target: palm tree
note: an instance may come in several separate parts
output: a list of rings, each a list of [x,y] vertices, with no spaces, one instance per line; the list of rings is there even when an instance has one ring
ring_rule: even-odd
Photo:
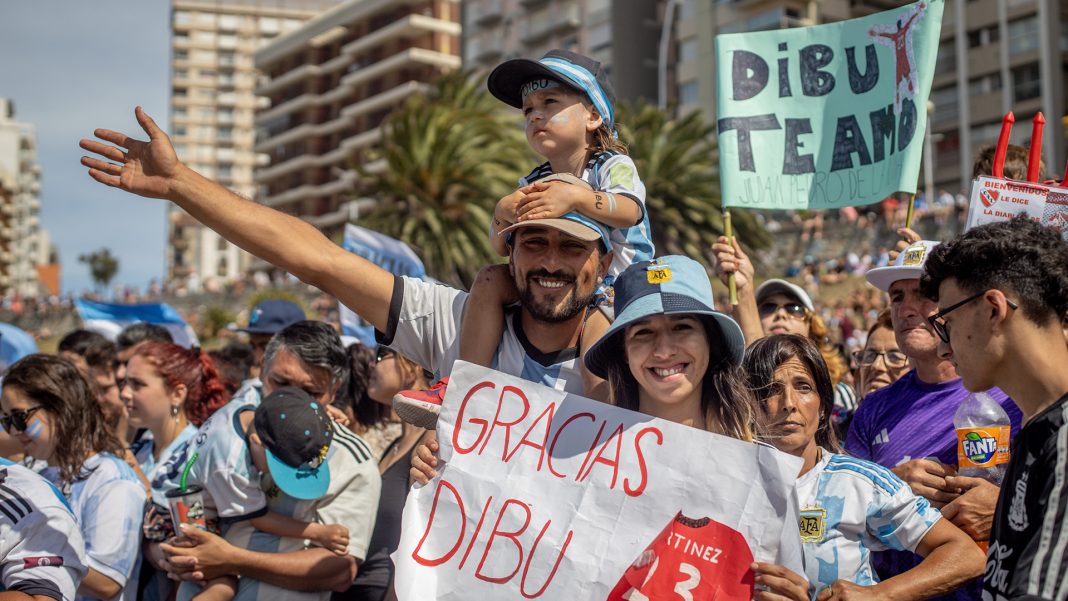
[[[376,156],[385,160],[386,168],[374,174],[360,168],[365,191],[379,202],[374,209],[360,224],[403,241],[417,250],[431,276],[451,284],[468,287],[482,266],[499,260],[490,246],[489,227],[495,202],[515,189],[518,178],[533,162],[516,115],[511,115],[467,72],[456,72],[442,76],[427,95],[412,96],[386,119],[381,146]]]
[[[618,118],[621,139],[629,145],[629,154],[635,162],[646,188],[646,199],[652,232],[658,255],[683,254],[712,266],[711,246],[723,232],[723,216],[720,198],[715,127],[696,112],[678,119],[650,104],[643,102],[636,106],[620,105]],[[748,248],[762,249],[770,245],[771,237],[757,221],[752,211],[736,210],[731,213],[735,234]]]

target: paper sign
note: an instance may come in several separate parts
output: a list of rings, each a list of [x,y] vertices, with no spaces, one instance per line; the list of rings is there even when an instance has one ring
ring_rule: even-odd
[[[1026,216],[1059,230],[1066,241],[1068,241],[1068,189],[1042,184],[983,176],[976,179],[973,184],[966,229],[985,224],[1009,220],[1018,215]]]
[[[584,599],[750,599],[753,592],[751,561],[775,561],[803,574],[794,487],[802,461],[767,446],[735,440],[565,393],[471,364],[456,362],[438,424],[440,458],[446,463],[435,480],[410,492],[404,511],[400,545],[393,557],[397,567],[395,585],[399,600]]]
[[[909,5],[858,19],[811,27],[721,35],[716,38],[717,101],[720,168],[723,201],[726,206],[774,209],[837,208],[878,202],[897,191],[915,192],[927,119],[927,105],[937,52],[944,2],[937,0]]]

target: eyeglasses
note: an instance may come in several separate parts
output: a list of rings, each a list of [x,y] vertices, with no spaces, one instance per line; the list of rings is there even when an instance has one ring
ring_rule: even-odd
[[[927,319],[936,335],[945,343],[950,343],[950,333],[948,325],[944,319],[946,315],[959,308],[967,304],[984,296],[988,290],[984,290],[980,292],[938,312]],[[1018,304],[1006,298],[1007,305],[1014,310],[1018,309]]]
[[[792,302],[783,304],[779,304],[771,302],[767,302],[760,305],[758,309],[759,315],[763,318],[775,314],[779,309],[783,309],[791,319],[801,320],[807,317],[808,311],[806,307],[800,303]]]
[[[395,351],[386,347],[379,347],[376,353],[375,358],[375,363],[380,362],[395,355]]]
[[[856,351],[852,353],[853,359],[860,365],[868,366],[873,364],[880,356],[884,357],[885,364],[891,368],[898,368],[903,367],[907,364],[908,360],[907,356],[899,350],[879,351],[872,349],[868,349],[863,351]]]
[[[8,415],[0,416],[0,424],[8,434],[12,434],[12,428],[19,432],[25,432],[29,426],[28,421],[33,414],[43,408],[40,406],[36,406],[26,410],[14,410]]]

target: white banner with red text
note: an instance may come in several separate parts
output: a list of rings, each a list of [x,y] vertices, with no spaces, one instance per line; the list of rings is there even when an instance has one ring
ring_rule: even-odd
[[[394,558],[397,567],[395,585],[399,601],[429,600],[561,599],[620,600],[752,599],[754,560],[779,563],[803,574],[794,483],[802,461],[767,446],[731,439],[556,390],[472,364],[456,362],[437,429],[442,463],[434,480],[411,491],[404,510],[401,540]]]

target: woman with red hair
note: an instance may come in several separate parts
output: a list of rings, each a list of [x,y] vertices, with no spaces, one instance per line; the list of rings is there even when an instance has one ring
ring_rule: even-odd
[[[126,405],[130,426],[149,429],[153,440],[138,452],[138,463],[151,484],[167,471],[180,470],[182,466],[169,465],[176,452],[215,411],[228,401],[228,394],[210,357],[198,349],[188,349],[173,343],[152,342],[141,346],[128,362],[126,377],[120,395]],[[165,508],[167,504],[160,491],[155,502]]]
[[[156,569],[160,568],[161,551],[158,544],[174,534],[162,483],[177,480],[186,454],[184,448],[206,420],[230,399],[210,356],[198,349],[188,349],[172,343],[152,342],[140,347],[127,363],[126,376],[121,392],[132,427],[145,428],[151,432],[151,441],[138,450],[137,459],[147,479],[151,503],[145,516],[144,531],[146,542],[145,555]],[[171,584],[161,571],[155,579],[142,573],[142,587],[158,587],[155,594],[149,594],[148,598],[167,598]]]

